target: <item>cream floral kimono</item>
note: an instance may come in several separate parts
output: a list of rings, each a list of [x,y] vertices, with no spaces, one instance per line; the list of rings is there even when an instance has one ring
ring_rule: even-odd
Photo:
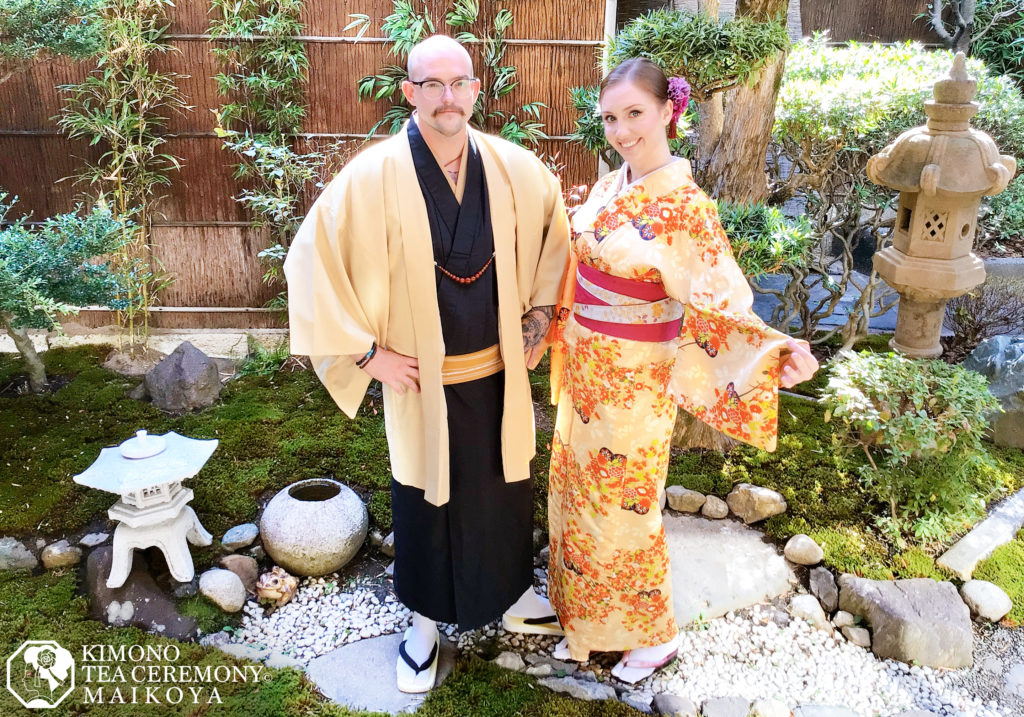
[[[625,167],[601,179],[574,218],[573,276],[568,277],[555,330],[552,362],[552,392],[558,406],[549,480],[550,597],[567,635],[573,659],[585,659],[588,651],[615,651],[662,644],[676,636],[667,546],[659,506],[666,477],[677,405],[730,436],[770,451],[776,447],[779,355],[787,337],[765,325],[752,311],[752,292],[734,260],[714,204],[692,181],[688,161],[678,160],[624,188]],[[599,330],[619,326],[630,339]]]

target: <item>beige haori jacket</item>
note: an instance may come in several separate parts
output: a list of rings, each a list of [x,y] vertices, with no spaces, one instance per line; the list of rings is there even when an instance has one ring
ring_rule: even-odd
[[[428,502],[440,506],[449,500],[449,435],[440,367],[445,353],[439,317],[432,243],[426,209],[414,166],[406,130],[357,154],[325,188],[298,231],[284,265],[288,288],[291,352],[310,356],[317,374],[341,409],[353,418],[368,388],[370,375],[355,366],[352,356],[366,353],[373,343],[419,359],[420,393],[383,390],[386,429],[394,478],[401,484],[421,488]],[[555,305],[567,263],[569,230],[559,182],[532,153],[502,139],[470,130],[484,164],[493,230],[499,306],[499,344],[506,371],[502,433],[502,455],[506,482],[528,479],[535,443],[531,394],[525,364],[521,316],[533,306]]]

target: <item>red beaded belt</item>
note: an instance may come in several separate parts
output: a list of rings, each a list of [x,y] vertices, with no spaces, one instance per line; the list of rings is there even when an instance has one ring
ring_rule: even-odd
[[[682,326],[683,308],[681,304],[667,295],[662,284],[616,277],[580,263],[577,270],[574,310],[576,322],[589,329],[611,336],[639,341],[662,342],[678,337]]]

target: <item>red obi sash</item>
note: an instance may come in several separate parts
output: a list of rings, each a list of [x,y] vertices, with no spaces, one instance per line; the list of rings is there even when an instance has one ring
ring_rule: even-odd
[[[580,263],[577,267],[574,313],[576,322],[589,329],[606,335],[638,341],[653,342],[665,342],[678,337],[682,328],[683,312],[681,305],[666,294],[661,283],[647,282],[617,277]]]

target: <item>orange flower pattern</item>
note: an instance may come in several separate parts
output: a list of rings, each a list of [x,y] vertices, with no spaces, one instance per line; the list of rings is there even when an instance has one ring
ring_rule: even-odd
[[[676,635],[667,544],[659,508],[667,472],[677,405],[731,436],[773,451],[777,427],[778,354],[786,337],[764,325],[752,312],[752,292],[735,263],[715,206],[691,180],[686,162],[677,162],[622,190],[622,170],[601,179],[574,218],[574,260],[618,277],[662,283],[667,294],[685,307],[681,336],[665,343],[642,342],[608,336],[585,328],[572,319],[572,283],[567,286],[553,330],[552,394],[558,406],[549,480],[550,597],[566,631],[573,659],[584,659],[590,651],[621,650],[663,644]]]

